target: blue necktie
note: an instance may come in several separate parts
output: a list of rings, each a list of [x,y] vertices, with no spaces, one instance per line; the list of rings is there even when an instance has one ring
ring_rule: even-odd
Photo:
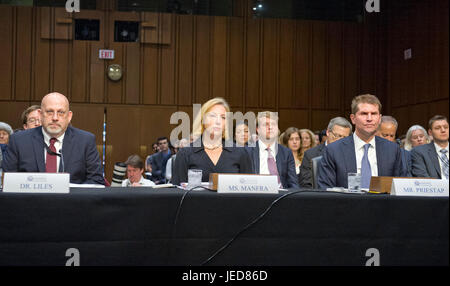
[[[361,165],[361,188],[368,188],[370,187],[371,173],[371,168],[370,163],[368,157],[368,150],[370,146],[370,144],[365,144],[364,147],[364,154],[362,158]]]
[[[441,155],[442,165],[442,172],[444,176],[448,181],[449,177],[449,161],[446,155],[447,151],[446,149],[442,149],[439,151],[443,154]],[[441,176],[442,178],[444,177],[442,176]]]

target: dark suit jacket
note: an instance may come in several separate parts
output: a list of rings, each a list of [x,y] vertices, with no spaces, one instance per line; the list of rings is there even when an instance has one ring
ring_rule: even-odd
[[[411,154],[412,170],[411,172],[414,177],[428,177],[437,178],[441,179],[441,171],[438,155],[435,148],[434,142],[430,142],[432,143],[422,145],[416,147],[411,150]]]
[[[348,187],[348,183],[347,179],[348,173],[356,173],[357,171],[356,155],[355,151],[353,134],[330,144],[325,148],[318,173],[318,182],[319,188],[324,189],[332,187]],[[407,177],[407,171],[403,167],[401,150],[397,144],[376,136],[375,139],[377,163],[378,167],[378,176],[384,176]]]
[[[298,174],[299,186],[302,188],[312,188],[312,159],[316,157],[322,156],[322,154],[325,148],[326,148],[325,144],[321,144],[317,146],[306,151],[303,158],[302,163],[300,167],[300,173]]]
[[[278,149],[276,159],[277,168],[283,188],[299,188],[297,175],[295,169],[295,161],[291,150],[279,144],[278,145]],[[259,144],[259,140],[254,147],[245,147],[250,156],[252,160],[253,165],[253,169],[257,175],[260,173],[260,163]]]
[[[407,150],[403,149],[401,149],[402,157],[403,168],[407,170],[407,177],[412,177],[411,168],[412,170],[411,159],[411,152]]]
[[[164,157],[164,155],[161,151],[157,153],[152,155],[151,166],[152,164],[152,179],[154,182],[163,183],[165,182],[165,177],[167,161],[170,159],[173,154],[171,154],[168,156]]]
[[[102,167],[98,152],[96,148],[95,136],[91,133],[69,126],[66,131],[63,141],[62,156],[61,161],[64,162],[59,164],[59,172],[63,172],[70,173],[70,182],[78,184],[104,184],[104,179],[102,173]],[[42,127],[35,128],[26,130],[15,133],[11,136],[8,146],[8,150],[3,163],[4,172],[45,172],[45,144],[42,132]]]

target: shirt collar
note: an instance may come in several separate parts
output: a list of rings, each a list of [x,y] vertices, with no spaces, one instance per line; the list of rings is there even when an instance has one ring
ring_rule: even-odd
[[[369,144],[372,146],[369,146],[375,148],[375,135],[368,144],[357,136],[356,132],[354,133],[353,134],[356,150],[359,150],[365,146],[363,145]]]
[[[263,141],[259,140],[258,139],[259,145],[260,154],[265,151],[268,147],[267,146]],[[276,156],[278,147],[276,142],[274,142],[269,148],[274,156]]]
[[[45,128],[42,128],[43,138],[44,136],[44,141],[48,146],[50,143],[50,139],[54,137],[52,137],[43,129]],[[64,137],[65,133],[64,133],[55,139],[59,140],[57,141],[62,144]]]
[[[439,145],[434,142],[434,144],[437,154],[441,155],[440,151],[443,149],[447,150],[447,153],[449,153],[449,146],[450,144],[446,144],[448,145],[444,148],[440,147]]]

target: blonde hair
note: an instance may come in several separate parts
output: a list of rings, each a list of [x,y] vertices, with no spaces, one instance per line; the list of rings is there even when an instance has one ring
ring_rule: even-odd
[[[214,106],[217,105],[221,105],[225,108],[226,112],[230,112],[230,109],[228,104],[225,100],[225,99],[218,97],[209,100],[201,106],[201,108],[200,112],[196,114],[193,122],[193,137],[196,138],[200,138],[204,131],[205,130],[204,125],[202,120],[207,112]],[[226,121],[224,130],[222,134],[222,138],[226,139],[224,140],[228,140],[231,138],[229,132],[229,127]]]
[[[311,144],[308,149],[305,150],[303,147],[301,145],[300,152],[299,158],[301,162],[303,160],[304,152],[309,149],[315,147],[317,144],[314,133],[311,130],[307,129],[300,129],[299,132],[300,138],[301,140],[301,135],[302,133],[306,133],[308,134],[310,138]]]

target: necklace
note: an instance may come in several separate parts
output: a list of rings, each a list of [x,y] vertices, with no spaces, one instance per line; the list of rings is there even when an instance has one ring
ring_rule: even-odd
[[[208,146],[204,144],[204,148],[208,150],[214,150],[219,148],[222,147],[222,143],[218,144],[220,145],[212,146]]]

